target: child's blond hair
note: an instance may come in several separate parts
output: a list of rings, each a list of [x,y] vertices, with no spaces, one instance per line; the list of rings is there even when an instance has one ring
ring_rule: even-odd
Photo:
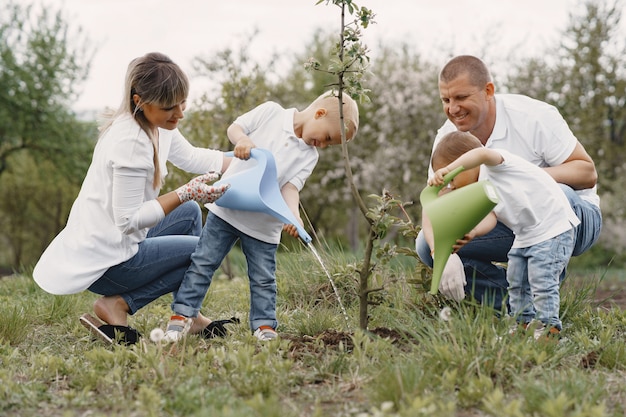
[[[343,108],[343,113],[346,135],[346,140],[349,141],[355,137],[358,130],[359,122],[359,110],[356,102],[348,94],[342,94]],[[338,96],[334,90],[329,90],[318,97],[313,101],[309,107],[313,108],[322,107],[326,109],[328,115],[339,120],[339,113]]]
[[[473,149],[478,148],[483,146],[479,139],[470,133],[469,132],[455,131],[447,134],[442,138],[436,147],[432,155],[432,168],[435,170],[445,167],[452,162],[465,153]]]

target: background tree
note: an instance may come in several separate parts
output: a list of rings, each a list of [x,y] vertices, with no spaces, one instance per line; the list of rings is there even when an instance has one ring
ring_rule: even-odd
[[[71,203],[84,176],[96,133],[93,123],[80,122],[70,109],[78,84],[84,80],[89,68],[89,61],[86,57],[86,43],[76,43],[78,39],[84,39],[79,30],[72,32],[60,13],[11,2],[3,7],[0,17],[0,239],[2,249],[0,253],[0,264],[8,263],[14,267],[33,262],[64,223]]]
[[[598,190],[602,200],[604,226],[600,241],[590,253],[600,265],[605,265],[613,254],[622,252],[626,245],[626,240],[624,236],[626,199],[623,193],[626,170],[625,148],[626,124],[626,41],[617,34],[622,15],[621,2],[600,2],[587,0],[571,13],[569,23],[564,31],[560,45],[549,49],[541,58],[533,58],[513,71],[507,84],[508,90],[512,92],[521,92],[553,104],[560,110],[572,130],[593,158],[599,175]]]

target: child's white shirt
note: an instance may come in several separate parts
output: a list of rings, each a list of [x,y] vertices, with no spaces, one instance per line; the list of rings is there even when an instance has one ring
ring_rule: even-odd
[[[300,191],[320,158],[316,148],[308,145],[301,139],[297,137],[294,131],[294,116],[296,109],[286,109],[274,102],[266,102],[237,118],[234,123],[239,125],[257,147],[270,151],[274,157],[277,171],[278,184],[281,189],[286,183],[291,183]],[[264,242],[278,244],[280,240],[283,223],[274,217],[264,213],[231,209],[219,206],[214,203],[207,205],[208,209],[217,216],[242,232]],[[222,177],[223,182],[228,182],[228,177],[242,170],[246,162],[235,158]]]
[[[493,185],[498,193],[500,200],[494,210],[497,218],[514,232],[515,238],[512,247],[517,248],[528,247],[554,237],[580,224],[580,221],[572,209],[566,196],[554,179],[545,171],[522,158],[502,149],[491,149],[501,154],[504,160],[501,164],[494,166],[481,165],[480,179],[488,179]]]

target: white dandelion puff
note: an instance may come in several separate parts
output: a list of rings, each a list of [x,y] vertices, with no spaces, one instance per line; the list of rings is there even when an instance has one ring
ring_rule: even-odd
[[[163,340],[164,336],[165,335],[163,330],[160,328],[154,328],[150,333],[150,338],[153,342],[158,343]]]
[[[440,311],[439,316],[439,318],[443,321],[450,321],[450,320],[452,316],[452,312],[450,307],[445,307]]]

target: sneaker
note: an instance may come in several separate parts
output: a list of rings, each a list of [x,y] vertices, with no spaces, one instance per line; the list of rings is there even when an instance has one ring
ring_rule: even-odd
[[[548,327],[544,324],[542,324],[538,327],[534,329],[534,339],[538,341],[542,340],[545,341],[555,340],[557,341],[561,338],[560,331],[558,328],[552,326]]]
[[[277,333],[272,327],[263,325],[256,329],[253,335],[258,339],[262,341],[268,341],[273,340],[277,338]]]
[[[508,333],[511,337],[515,335],[519,332],[525,333],[528,328],[529,324],[530,323],[516,323],[510,327]]]
[[[177,342],[183,338],[188,333],[192,323],[192,318],[187,318],[183,316],[177,315],[172,315],[168,324],[164,335],[162,340],[165,342]]]

